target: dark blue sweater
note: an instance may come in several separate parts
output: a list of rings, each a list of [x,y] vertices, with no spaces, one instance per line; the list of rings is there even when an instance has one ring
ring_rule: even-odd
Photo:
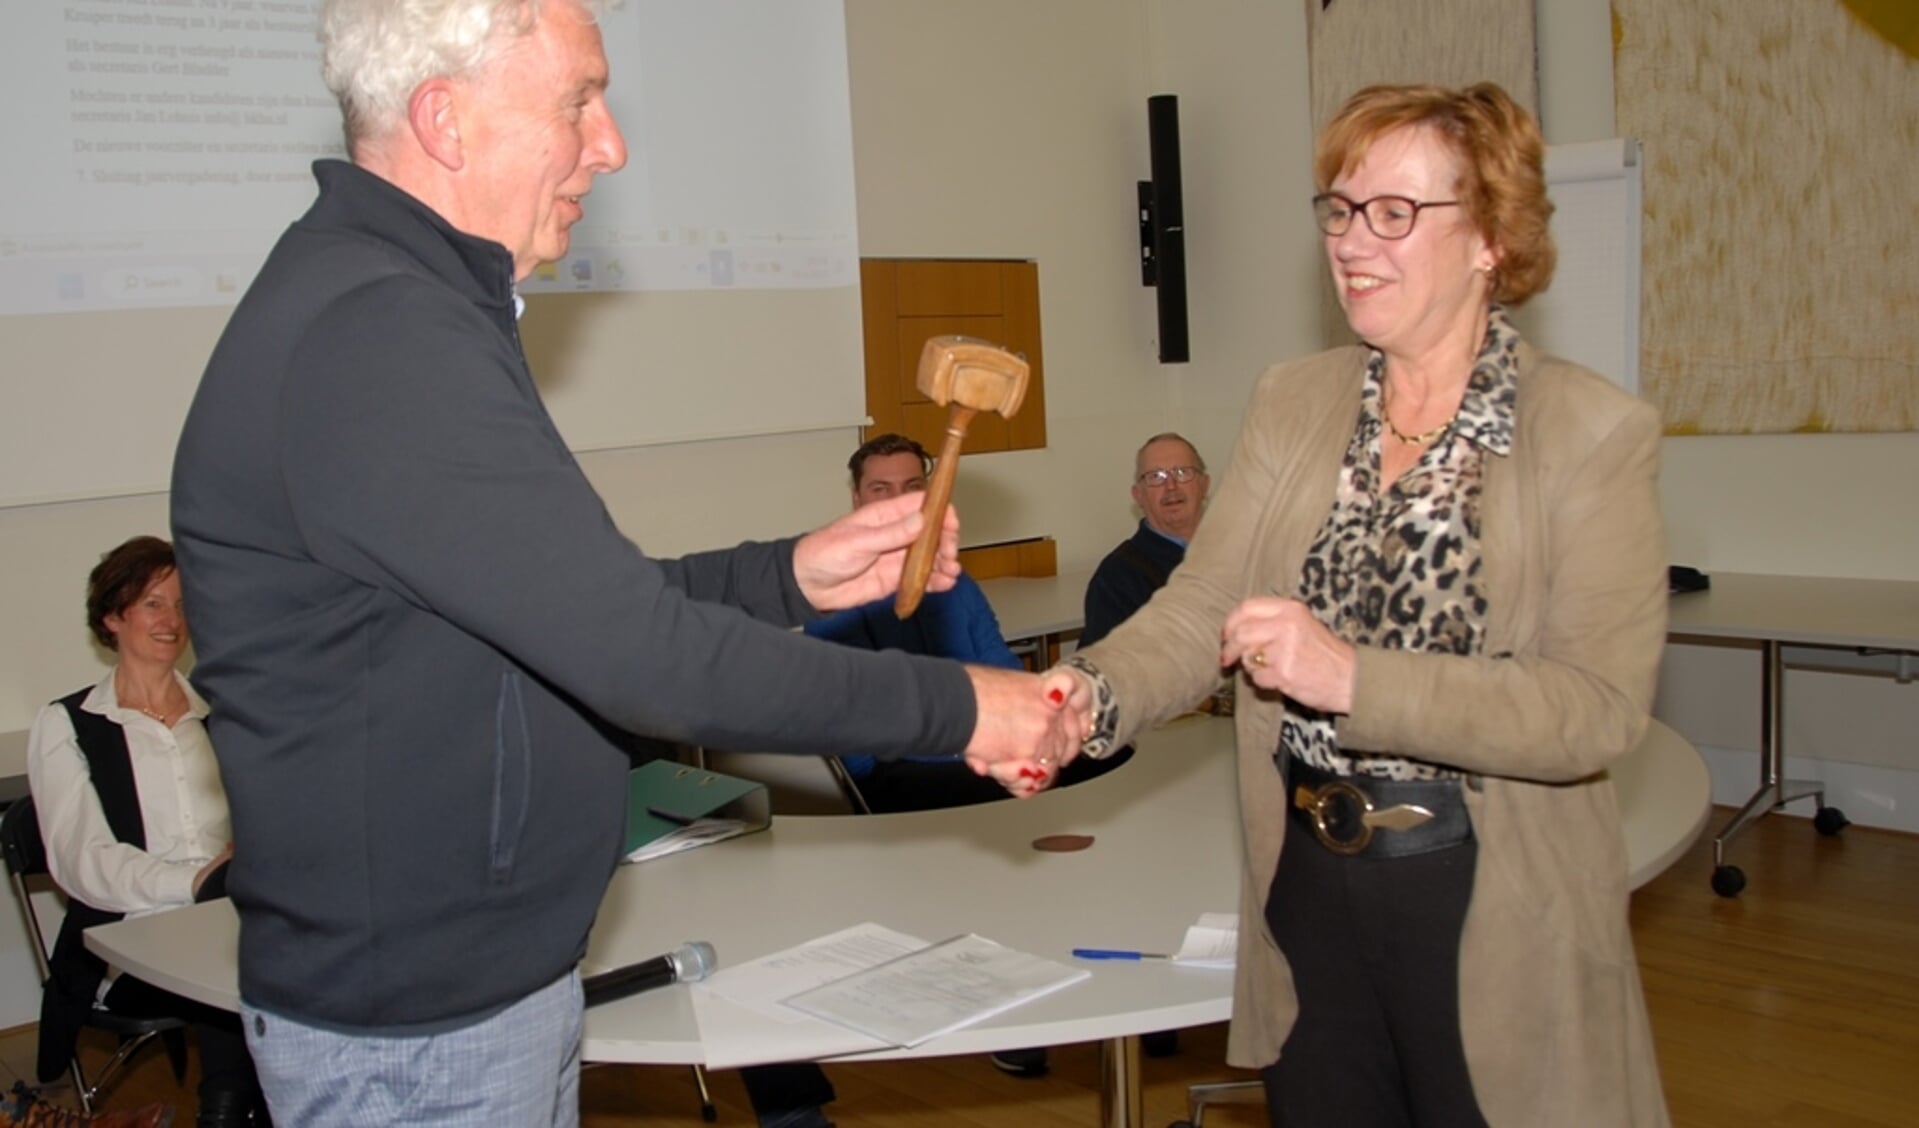
[[[958,752],[974,727],[971,687],[957,664],[827,646],[783,629],[811,614],[792,577],[790,542],[664,561],[648,558],[616,528],[543,408],[518,342],[511,259],[500,244],[462,234],[398,187],[349,164],[319,162],[320,199],[281,239],[231,319],[204,376],[179,441],[171,513],[212,735],[232,809],[236,848],[229,888],[241,918],[240,993],[253,1005],[329,1028],[390,1033],[461,1026],[499,1011],[574,967],[620,850],[626,766],[614,728],[682,741],[779,751]]]
[[[1184,546],[1153,529],[1142,519],[1134,535],[1119,545],[1103,559],[1089,582],[1084,598],[1084,623],[1078,645],[1086,648],[1101,639],[1145,605],[1183,560],[1186,551]]]

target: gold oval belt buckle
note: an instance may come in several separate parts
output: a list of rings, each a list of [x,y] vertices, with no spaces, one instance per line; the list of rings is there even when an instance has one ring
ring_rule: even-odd
[[[1407,830],[1432,820],[1435,816],[1431,810],[1415,804],[1400,804],[1378,810],[1367,793],[1349,780],[1338,779],[1314,788],[1301,784],[1296,788],[1294,805],[1310,815],[1317,840],[1328,850],[1344,855],[1358,855],[1368,847],[1377,828]],[[1342,832],[1351,836],[1342,838]]]
[[[1311,818],[1315,834],[1322,846],[1336,853],[1353,855],[1363,852],[1372,839],[1374,828],[1368,817],[1375,810],[1370,798],[1352,782],[1335,780],[1315,789],[1300,787],[1295,804],[1307,812]],[[1351,832],[1351,838],[1338,837],[1340,830]]]

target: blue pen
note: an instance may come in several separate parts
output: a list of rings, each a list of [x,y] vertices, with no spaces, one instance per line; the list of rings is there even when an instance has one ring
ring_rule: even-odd
[[[1171,954],[1148,953],[1132,950],[1099,949],[1091,948],[1074,948],[1070,954],[1075,958],[1090,960],[1170,960],[1174,958]]]

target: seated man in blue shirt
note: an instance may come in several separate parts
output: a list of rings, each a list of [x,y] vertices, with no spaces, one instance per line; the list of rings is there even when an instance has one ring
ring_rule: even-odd
[[[902,621],[894,612],[892,596],[807,623],[807,635],[865,649],[898,650],[1017,670],[1023,663],[1008,649],[995,616],[978,584],[963,572],[951,590],[926,595],[914,615]],[[843,758],[869,808],[876,813],[944,808],[1007,798],[1007,790],[990,777],[977,776],[958,758],[904,758],[885,762],[862,756]],[[849,459],[853,508],[924,489],[932,461],[919,442],[889,432],[866,441]]]

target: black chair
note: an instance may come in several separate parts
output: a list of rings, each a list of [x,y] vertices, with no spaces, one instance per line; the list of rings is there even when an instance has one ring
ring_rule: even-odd
[[[841,759],[830,755],[785,754],[697,748],[691,750],[692,762],[698,767],[763,784],[767,791],[772,815],[830,816],[872,813],[869,806]]]
[[[132,1056],[154,1038],[159,1037],[167,1052],[176,1080],[184,1081],[186,1070],[185,1021],[170,1017],[134,1017],[117,1014],[96,1006],[85,1020],[85,1026],[101,1029],[118,1039],[118,1047],[90,1084],[77,1054],[69,1062],[72,1080],[82,1112],[90,1114],[101,1092]],[[18,902],[22,910],[43,988],[51,976],[49,951],[31,895],[30,880],[48,875],[45,849],[32,796],[12,802],[0,816],[0,849]]]

